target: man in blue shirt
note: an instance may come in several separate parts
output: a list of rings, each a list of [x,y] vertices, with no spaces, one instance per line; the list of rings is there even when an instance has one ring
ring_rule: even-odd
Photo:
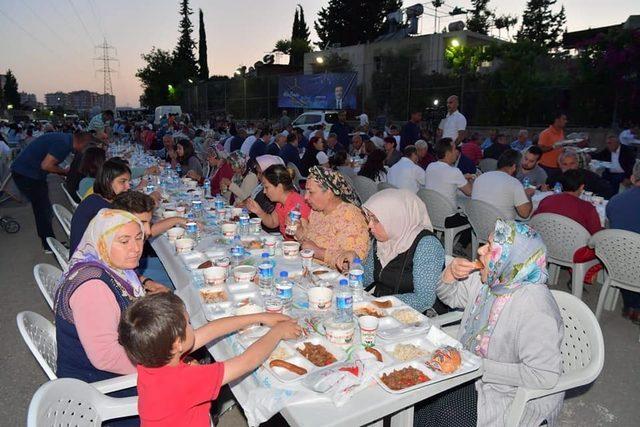
[[[606,207],[606,214],[609,221],[610,228],[626,230],[631,232],[640,233],[640,162],[636,162],[631,175],[630,179],[633,185],[627,190],[612,197]],[[623,300],[623,316],[627,317],[636,323],[640,323],[640,294],[632,291],[621,289]]]
[[[301,169],[300,154],[299,156],[297,135],[294,133],[290,133],[287,137],[287,142],[281,149],[279,155],[283,160],[285,165],[291,163],[295,164],[298,169]]]
[[[345,148],[349,147],[350,142],[350,138],[349,134],[352,132],[352,128],[348,124],[346,121],[346,112],[341,110],[338,116],[338,123],[333,124],[330,130],[330,132],[335,134],[339,143]]]
[[[91,137],[89,132],[78,132],[74,134],[58,133],[46,133],[32,141],[20,154],[11,165],[12,176],[16,185],[31,203],[35,219],[37,231],[42,243],[43,250],[49,251],[46,241],[46,237],[55,237],[52,226],[53,212],[48,192],[47,177],[49,172],[65,176],[69,169],[63,169],[58,166],[72,151],[76,153],[82,152],[87,145]]]
[[[419,109],[411,112],[410,118],[408,122],[403,126],[401,131],[400,150],[402,151],[406,146],[415,144],[415,142],[421,139],[421,133],[419,125],[422,119],[422,113]]]
[[[249,159],[251,163],[259,156],[266,154],[268,145],[271,141],[271,133],[267,130],[263,130],[261,136],[253,143],[249,152]]]

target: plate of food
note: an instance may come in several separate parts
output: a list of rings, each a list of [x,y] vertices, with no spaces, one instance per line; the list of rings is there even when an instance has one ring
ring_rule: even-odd
[[[209,261],[206,256],[202,253],[198,251],[190,251],[192,252],[184,253],[179,255],[186,267],[191,271],[198,270],[200,266]]]
[[[376,376],[376,380],[385,391],[394,394],[399,394],[409,392],[425,386],[431,382],[436,375],[423,364],[417,361],[413,361],[399,365],[388,367],[381,370]]]
[[[369,316],[373,316],[378,318],[382,318],[386,316],[386,312],[382,309],[375,306],[371,303],[367,302],[363,302],[361,303],[355,303],[353,306],[353,313],[356,317]]]
[[[208,304],[218,304],[222,303],[229,302],[229,298],[227,290],[222,286],[208,286],[206,287],[200,288],[199,292],[203,303]]]
[[[317,337],[310,337],[299,342],[295,346],[295,350],[307,360],[318,368],[323,368],[346,359],[347,355],[341,348],[331,343],[326,338],[315,336]]]
[[[384,297],[379,297],[370,301],[372,305],[378,308],[383,309],[397,308],[398,307],[406,305],[397,298],[393,296],[386,296]]]
[[[264,364],[264,365],[272,374],[275,378],[285,383],[298,381],[303,378],[309,373],[319,369],[302,355],[292,346],[285,342],[281,342],[272,353]]]
[[[397,361],[400,362],[405,362],[420,359],[425,359],[429,357],[436,347],[424,337],[417,337],[412,339],[408,339],[397,343],[390,344],[383,346],[383,350]]]

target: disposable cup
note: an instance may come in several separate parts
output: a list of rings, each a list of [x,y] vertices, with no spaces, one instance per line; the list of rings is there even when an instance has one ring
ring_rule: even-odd
[[[379,318],[372,316],[363,316],[359,318],[360,333],[362,345],[366,347],[371,347],[375,345],[375,340],[377,331],[379,324]]]

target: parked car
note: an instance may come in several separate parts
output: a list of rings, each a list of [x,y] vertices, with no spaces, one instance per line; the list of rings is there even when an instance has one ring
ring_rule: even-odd
[[[292,123],[292,127],[299,127],[304,131],[312,129],[319,125],[325,125],[325,131],[329,132],[332,125],[338,122],[338,111],[307,111],[298,116]]]

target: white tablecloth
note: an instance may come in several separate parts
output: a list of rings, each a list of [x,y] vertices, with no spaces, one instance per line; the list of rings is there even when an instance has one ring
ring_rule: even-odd
[[[345,405],[339,408],[319,394],[314,393],[298,385],[285,385],[277,380],[261,367],[241,380],[230,384],[233,394],[245,411],[250,412],[255,405],[253,400],[262,393],[275,393],[288,400],[281,413],[291,426],[355,426],[373,423],[392,413],[391,426],[413,426],[413,405],[435,395],[481,376],[481,370],[468,373],[403,394],[388,394],[375,383],[358,393]],[[192,325],[197,328],[207,321],[191,274],[176,255],[173,245],[162,235],[152,241],[152,245],[176,287],[176,292],[184,301],[190,316]],[[231,359],[242,351],[235,334],[211,343],[206,347],[217,361]],[[265,419],[256,419],[255,422],[261,422]],[[269,418],[272,414],[264,415]]]

